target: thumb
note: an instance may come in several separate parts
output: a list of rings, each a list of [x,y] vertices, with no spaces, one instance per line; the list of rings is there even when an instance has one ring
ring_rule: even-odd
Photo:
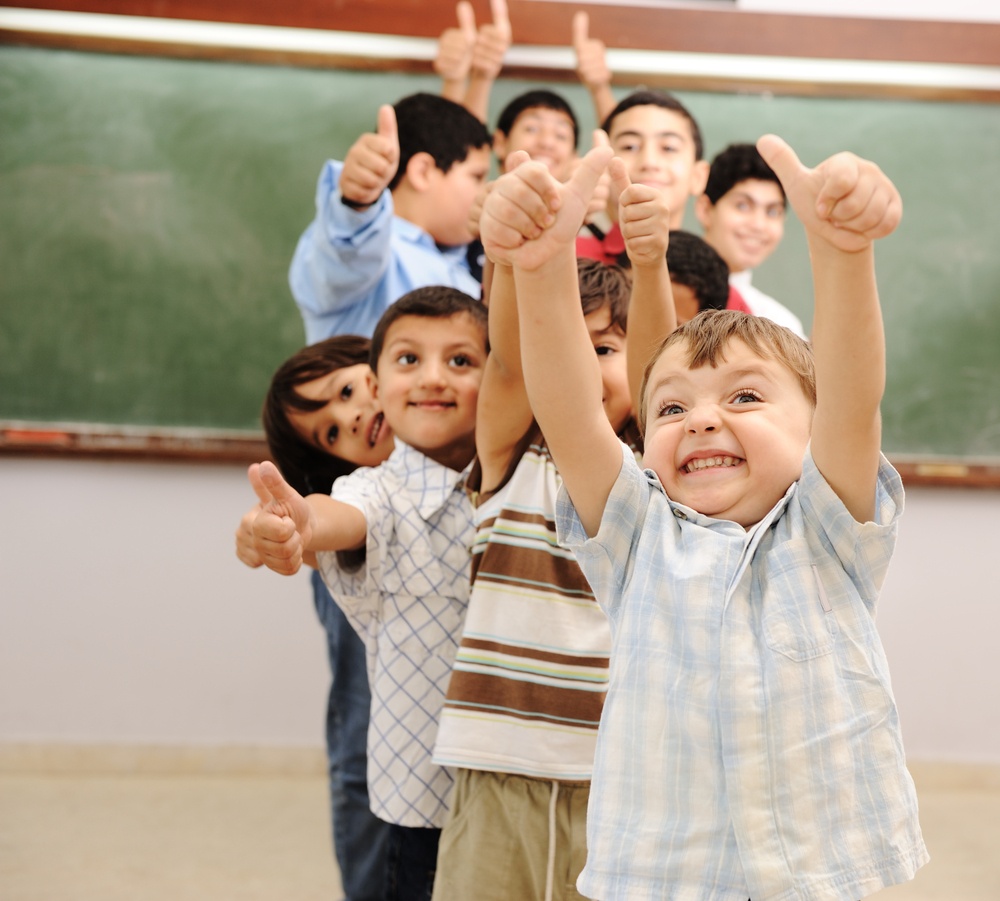
[[[285,480],[275,465],[269,461],[265,461],[258,465],[257,475],[261,485],[268,495],[268,499],[281,504],[286,504],[297,500],[301,497]],[[262,501],[267,502],[259,492],[258,494]]]
[[[377,128],[377,134],[391,142],[394,146],[398,147],[398,135],[396,115],[394,108],[390,105],[386,104],[381,106],[378,111]]]
[[[505,172],[511,172],[519,166],[530,160],[530,156],[527,151],[520,150],[512,152],[508,155],[505,161]]]
[[[572,42],[573,46],[578,48],[588,40],[589,34],[589,13],[580,11],[574,14],[572,21]]]
[[[250,465],[248,472],[248,478],[255,493],[261,504],[267,504],[273,500],[272,496],[262,481],[260,474],[260,470],[261,464],[255,463]]]
[[[768,134],[761,137],[757,142],[757,149],[765,161],[777,175],[787,193],[790,187],[801,175],[807,171],[790,145],[777,135]]]
[[[612,149],[608,146],[595,146],[582,158],[581,163],[575,170],[568,184],[579,196],[590,199],[601,177],[604,173],[613,155]]]
[[[622,159],[618,157],[614,157],[611,161],[608,168],[610,177],[611,199],[616,202],[620,196],[627,188],[631,186],[631,182],[626,165]]]
[[[506,0],[491,0],[491,13],[493,22],[500,32],[509,38],[512,33],[507,4]]]
[[[602,128],[598,128],[593,131],[592,138],[592,147],[610,147],[610,140],[608,134]]]
[[[457,5],[456,9],[458,24],[461,31],[467,42],[471,45],[475,41],[476,33],[476,24],[474,8],[468,0],[462,0]]]

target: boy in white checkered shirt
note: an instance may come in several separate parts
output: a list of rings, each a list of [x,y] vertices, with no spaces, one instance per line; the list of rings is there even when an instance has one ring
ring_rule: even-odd
[[[390,824],[386,899],[405,901],[430,898],[436,864],[438,839],[450,801],[454,774],[431,761],[442,706],[468,604],[470,549],[473,536],[472,507],[463,485],[474,455],[474,430],[479,388],[487,354],[486,313],[484,305],[453,288],[434,286],[408,292],[384,313],[372,337],[373,392],[396,439],[396,449],[380,467],[359,469],[335,482],[331,495],[299,496],[269,462],[251,466],[250,479],[264,507],[253,522],[254,547],[269,568],[285,574],[295,572],[303,561],[319,569],[334,598],[365,642],[372,701],[368,740],[368,785],[372,812]],[[343,551],[365,557],[351,566]],[[368,441],[378,441],[376,422]],[[329,437],[314,435],[318,447]]]
[[[807,234],[815,281],[814,347],[766,319],[729,311],[706,311],[678,330],[662,251],[633,261],[634,288],[628,326],[630,369],[641,356],[649,359],[639,397],[645,440],[644,472],[611,430],[602,410],[600,384],[576,295],[574,241],[592,187],[609,162],[610,150],[594,149],[569,185],[559,186],[537,165],[526,161],[498,181],[483,210],[482,237],[490,258],[514,266],[524,373],[531,405],[564,480],[557,521],[559,540],[572,547],[612,625],[611,680],[599,730],[588,818],[588,860],[577,886],[585,896],[603,900],[852,901],[909,878],[928,858],[917,819],[916,795],[905,762],[885,656],[874,625],[874,609],[890,558],[903,499],[900,479],[880,452],[880,410],[885,378],[884,339],[875,277],[873,241],[893,232],[902,214],[898,191],[876,165],[845,152],[809,170],[779,137],[766,136],[758,148],[778,175]],[[652,225],[641,204],[630,203],[622,231],[632,247]],[[620,159],[609,168],[616,191],[634,192]]]

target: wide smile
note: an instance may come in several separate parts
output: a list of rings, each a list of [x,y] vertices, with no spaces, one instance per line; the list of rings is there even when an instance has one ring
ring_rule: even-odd
[[[682,473],[691,474],[731,469],[741,466],[746,462],[743,458],[727,454],[716,454],[712,455],[694,457],[685,461],[679,468]]]

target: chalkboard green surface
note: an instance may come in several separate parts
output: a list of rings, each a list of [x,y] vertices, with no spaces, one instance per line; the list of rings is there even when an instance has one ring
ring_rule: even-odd
[[[315,70],[0,47],[0,420],[99,423],[156,428],[257,429],[260,400],[273,369],[303,342],[302,325],[287,286],[287,268],[297,237],[312,216],[315,179],[325,158],[342,156],[359,132],[372,127],[376,106],[417,90],[438,90],[436,79],[396,73]],[[770,130],[784,136],[809,164],[844,148],[876,160],[895,180],[905,200],[904,224],[876,250],[889,353],[889,382],[884,406],[885,446],[890,453],[976,460],[1000,458],[1000,105],[893,100],[823,99],[681,92],[703,127],[709,157],[731,141],[746,141]],[[810,322],[811,291],[804,236],[792,220],[780,250],[755,276],[755,283]],[[587,95],[577,84],[553,84],[578,110],[585,133],[595,124]],[[493,117],[508,99],[531,86],[521,80],[498,83],[491,103]]]

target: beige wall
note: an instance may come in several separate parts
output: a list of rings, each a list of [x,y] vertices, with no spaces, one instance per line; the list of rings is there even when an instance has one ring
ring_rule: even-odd
[[[308,580],[301,574],[291,579],[244,568],[232,555],[232,530],[252,498],[241,467],[0,458],[0,745],[19,742],[320,747],[327,675],[323,634],[312,611]],[[912,760],[1000,763],[1000,718],[996,717],[997,637],[1000,632],[1000,595],[995,576],[995,534],[1000,515],[1000,492],[924,488],[909,491],[899,545],[882,600],[879,623],[889,655],[909,753]]]

